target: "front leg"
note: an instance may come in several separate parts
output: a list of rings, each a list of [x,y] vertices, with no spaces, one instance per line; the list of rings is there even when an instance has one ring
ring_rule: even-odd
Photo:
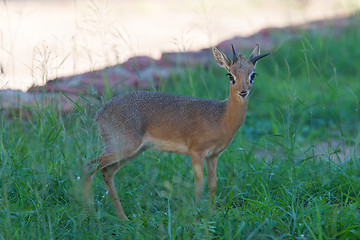
[[[193,170],[194,174],[195,183],[196,203],[197,201],[198,203],[201,198],[203,193],[203,175],[204,157],[203,158],[202,154],[196,153],[192,153],[191,156]]]
[[[211,200],[213,204],[213,205],[214,210],[216,206],[215,201],[215,194],[217,183],[217,175],[216,171],[217,165],[218,156],[214,156],[216,157],[207,158],[205,161],[206,169],[208,177],[208,181],[209,189]]]

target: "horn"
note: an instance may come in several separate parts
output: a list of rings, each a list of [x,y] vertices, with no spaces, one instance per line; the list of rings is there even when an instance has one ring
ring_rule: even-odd
[[[260,59],[264,57],[265,57],[271,53],[267,53],[262,55],[261,55],[250,58],[249,61],[253,63],[254,64]]]
[[[234,63],[238,60],[236,52],[234,48],[233,44],[230,45],[232,45],[233,55],[233,63]]]

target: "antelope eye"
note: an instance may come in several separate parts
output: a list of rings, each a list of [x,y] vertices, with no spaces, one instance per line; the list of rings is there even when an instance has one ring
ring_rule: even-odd
[[[235,80],[233,75],[230,73],[225,74],[228,76],[233,85],[235,84]]]
[[[230,80],[233,80],[234,78],[232,74],[230,73],[225,74],[228,76]]]
[[[254,79],[257,74],[254,72],[253,71],[250,75],[250,83],[253,83]]]

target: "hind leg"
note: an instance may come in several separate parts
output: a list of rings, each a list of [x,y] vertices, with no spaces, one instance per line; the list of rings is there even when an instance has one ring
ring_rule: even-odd
[[[125,221],[129,220],[124,212],[116,191],[114,181],[114,177],[117,172],[125,163],[121,164],[122,163],[115,163],[113,164],[108,166],[101,169],[102,175],[104,179],[109,195],[113,202],[114,208],[116,213],[119,218]]]
[[[97,170],[100,169],[102,173],[104,180],[110,196],[113,201],[114,206],[116,213],[118,217],[124,220],[128,220],[124,212],[120,202],[117,195],[114,183],[114,177],[118,170],[128,162],[134,158],[140,153],[144,150],[141,144],[134,144],[134,140],[131,145],[129,144],[125,145],[127,150],[120,153],[115,153],[107,154],[105,149],[105,153],[92,160],[86,164],[84,168],[85,178],[83,183],[84,199],[85,202],[89,208],[92,208],[92,201],[90,200],[91,192],[91,185],[92,179]]]
[[[87,208],[92,209],[93,207],[93,203],[91,200],[91,187],[92,179],[95,174],[97,170],[101,168],[101,163],[104,162],[115,162],[116,160],[116,155],[114,154],[108,155],[102,154],[84,165],[84,175],[85,177],[83,183],[83,191],[84,201],[86,204]]]

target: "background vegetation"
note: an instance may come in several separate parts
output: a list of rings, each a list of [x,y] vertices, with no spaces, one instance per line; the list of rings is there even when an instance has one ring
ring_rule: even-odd
[[[84,209],[82,199],[82,167],[84,163],[101,153],[103,144],[93,120],[94,113],[111,95],[98,96],[94,94],[83,98],[97,97],[100,102],[77,107],[69,114],[61,114],[56,103],[45,106],[40,101],[37,106],[27,108],[29,114],[21,114],[12,119],[0,118],[0,239],[184,239],[347,239],[360,239],[359,197],[360,187],[359,127],[360,65],[360,47],[359,19],[357,15],[348,27],[318,31],[308,30],[284,37],[284,41],[278,44],[270,56],[260,61],[257,66],[258,73],[249,103],[247,118],[233,142],[220,157],[218,168],[217,210],[210,213],[206,185],[203,201],[197,207],[194,203],[193,173],[189,156],[147,151],[119,171],[116,180],[119,196],[131,222],[122,222],[116,217],[100,173],[96,175],[93,182],[96,213],[89,215]],[[175,75],[171,81],[162,81],[159,91],[209,98],[226,99],[228,92],[228,81],[223,70],[213,64],[208,68],[201,66],[187,66],[181,75]]]

